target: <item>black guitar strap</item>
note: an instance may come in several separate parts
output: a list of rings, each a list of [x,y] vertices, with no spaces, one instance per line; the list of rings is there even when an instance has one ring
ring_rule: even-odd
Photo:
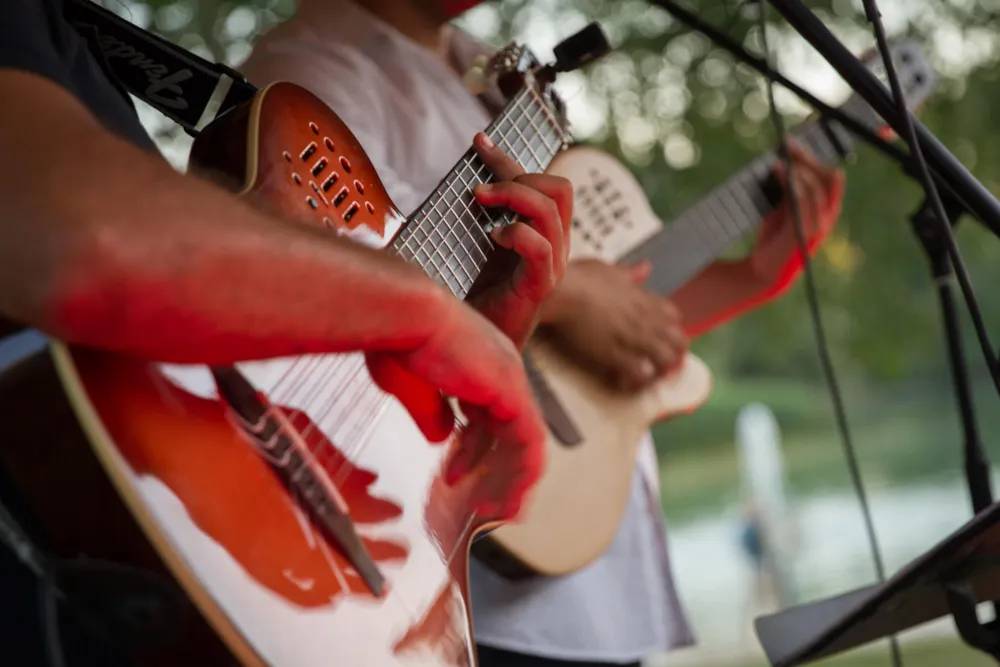
[[[64,16],[87,41],[94,44],[119,85],[182,126],[189,135],[195,136],[214,119],[253,97],[258,90],[239,73],[224,65],[212,63],[141,28],[88,0],[64,0]],[[0,317],[0,340],[22,330],[23,326]]]
[[[210,122],[236,106],[252,98],[257,91],[243,76],[225,65],[212,63],[152,33],[140,28],[89,0],[63,0],[66,19],[89,41],[94,40],[108,67],[127,91],[181,125],[190,135],[195,136]]]

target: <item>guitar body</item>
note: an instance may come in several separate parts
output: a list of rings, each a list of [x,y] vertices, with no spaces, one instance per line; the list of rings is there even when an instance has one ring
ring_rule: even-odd
[[[465,509],[475,476],[452,488],[443,483],[442,468],[452,443],[428,444],[403,408],[372,385],[361,354],[284,358],[236,365],[245,378],[284,414],[321,471],[344,499],[358,533],[386,582],[380,598],[374,596],[342,551],[316,529],[298,498],[276,473],[265,444],[227,408],[207,367],[151,363],[116,354],[55,343],[53,349],[54,366],[90,445],[148,542],[130,536],[149,563],[154,552],[241,665],[308,667],[355,665],[381,667],[474,665],[476,661],[468,608],[467,566],[470,540],[486,523]],[[242,197],[306,224],[313,224],[372,246],[385,246],[405,222],[388,197],[366,155],[346,126],[313,95],[291,84],[278,83],[260,92],[253,102],[205,130],[194,146],[191,167],[239,189]],[[19,452],[6,458],[22,483],[45,466],[30,454],[30,443],[11,434]],[[56,449],[82,446],[79,438],[55,437],[45,458],[64,455]],[[100,516],[83,518],[77,534],[102,524]],[[113,557],[137,563],[144,560],[123,547]],[[173,662],[177,665],[225,664],[195,659]],[[64,540],[64,553],[83,548],[78,541]],[[78,450],[66,461],[84,458]]]
[[[628,500],[639,440],[650,425],[665,418],[694,411],[709,398],[712,382],[710,370],[698,357],[688,354],[679,370],[636,393],[624,393],[609,387],[577,363],[563,355],[551,339],[540,333],[530,341],[527,352],[583,440],[568,446],[549,433],[547,469],[523,509],[520,520],[493,530],[488,537],[498,549],[483,550],[484,558],[494,569],[513,574],[559,575],[579,570],[602,554],[615,536]],[[623,165],[605,152],[577,145],[557,156],[547,172],[567,178],[574,184],[575,197],[571,244],[571,260],[594,258],[616,263],[662,228],[639,183]]]

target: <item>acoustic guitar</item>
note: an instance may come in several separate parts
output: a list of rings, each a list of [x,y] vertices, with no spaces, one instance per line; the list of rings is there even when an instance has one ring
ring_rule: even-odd
[[[484,470],[451,488],[443,482],[442,466],[457,439],[439,445],[426,442],[401,405],[373,385],[361,354],[320,355],[266,360],[221,368],[160,363],[54,342],[50,361],[40,357],[5,374],[0,398],[18,419],[0,419],[0,455],[60,557],[79,555],[169,572],[197,608],[194,630],[184,630],[182,605],[160,604],[146,624],[170,626],[148,634],[169,646],[144,644],[138,658],[145,665],[221,665],[221,651],[199,652],[193,645],[215,633],[240,664],[276,666],[454,667],[476,664],[469,613],[467,574],[469,545],[476,534],[497,521],[471,512],[467,499]],[[495,252],[489,230],[512,221],[512,213],[485,209],[473,199],[472,186],[495,179],[471,148],[409,219],[395,208],[359,143],[342,121],[314,95],[290,83],[275,83],[204,129],[193,145],[191,168],[232,186],[241,196],[290,218],[384,250],[416,264],[461,299],[471,291]],[[569,143],[564,107],[551,85],[559,71],[570,70],[607,51],[602,32],[595,23],[560,45],[556,64],[542,67],[528,49],[512,44],[490,59],[488,70],[509,101],[485,133],[529,172],[542,172]],[[112,589],[118,580],[110,572],[104,581]],[[107,487],[94,455],[114,486]],[[75,413],[86,439],[70,422]],[[104,609],[110,617],[123,610]]]
[[[712,384],[709,368],[694,355],[688,355],[678,371],[633,394],[611,389],[575,361],[561,354],[557,343],[542,331],[534,337],[526,352],[534,371],[530,376],[537,394],[556,408],[547,419],[550,429],[546,471],[523,509],[520,521],[500,527],[476,544],[474,553],[493,569],[509,577],[564,574],[582,568],[604,552],[614,536],[626,506],[641,435],[656,421],[696,410],[710,395]],[[645,287],[667,297],[750,231],[780,202],[781,194],[771,175],[778,156],[772,153],[760,157],[717,187],[667,226],[654,214],[640,184],[620,162],[598,149],[578,145],[556,157],[548,172],[571,179],[576,190],[571,242],[571,259],[593,258],[627,264],[650,259],[654,269]],[[917,44],[897,43],[891,49],[910,107],[920,104],[932,91],[935,79]],[[799,126],[792,135],[824,163],[833,164],[847,154],[853,144],[851,135],[837,123],[814,121]],[[850,97],[841,110],[877,131],[886,126],[859,96]],[[874,67],[875,53],[866,60]]]

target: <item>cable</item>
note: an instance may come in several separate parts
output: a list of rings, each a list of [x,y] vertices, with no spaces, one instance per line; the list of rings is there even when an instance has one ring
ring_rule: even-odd
[[[894,145],[880,138],[877,134],[860,122],[840,110],[825,103],[777,71],[770,67],[768,63],[750,53],[724,32],[708,23],[693,13],[670,0],[649,0],[654,4],[661,7],[690,28],[707,36],[719,47],[733,55],[736,59],[789,90],[822,115],[834,120],[875,148],[905,166],[909,161],[907,154]]]
[[[59,630],[57,601],[58,589],[55,583],[52,566],[47,565],[39,579],[39,605],[45,640],[45,648],[49,667],[65,667],[65,661],[61,645],[61,638]]]
[[[38,600],[40,621],[44,644],[44,649],[49,667],[66,667],[61,645],[58,618],[57,600],[61,595],[55,581],[51,559],[33,544],[8,510],[0,503],[0,545],[8,547],[27,569],[31,570],[38,578]]]
[[[922,153],[911,115],[907,109],[896,69],[889,52],[888,41],[875,0],[863,0],[867,20],[873,24],[876,39],[900,118],[905,130],[905,140],[916,165],[920,179],[938,221],[952,265],[963,293],[981,347],[996,389],[1000,394],[1000,365],[994,355],[994,348],[989,338],[967,269],[963,261],[947,214]]]
[[[770,77],[765,76],[771,117],[779,140],[778,153],[785,163],[790,205],[794,223],[796,239],[803,262],[805,285],[810,314],[815,334],[819,359],[832,401],[836,422],[840,434],[849,471],[859,502],[877,576],[880,583],[885,581],[885,570],[873,520],[850,431],[843,399],[832,363],[822,319],[812,266],[798,199],[795,193],[793,163],[787,151],[784,121],[775,104],[774,83]],[[770,61],[770,50],[767,38],[766,7],[764,0],[758,0],[758,24],[760,32],[761,46],[765,62]],[[897,639],[894,635],[890,637],[890,650],[893,667],[901,667],[902,661]]]

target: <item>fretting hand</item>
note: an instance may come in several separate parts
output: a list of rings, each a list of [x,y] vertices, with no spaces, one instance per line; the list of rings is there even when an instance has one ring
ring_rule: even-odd
[[[498,518],[514,518],[526,492],[540,476],[544,462],[545,426],[527,381],[519,351],[535,327],[540,306],[562,278],[568,252],[566,238],[572,211],[572,187],[564,178],[526,173],[482,134],[478,134],[473,142],[483,161],[501,181],[476,188],[476,198],[483,206],[505,206],[531,222],[517,222],[493,234],[497,244],[518,253],[522,260],[510,277],[483,291],[471,303],[479,312],[454,299],[451,318],[441,322],[430,342],[409,353],[368,353],[368,366],[377,384],[402,402],[429,441],[441,442],[454,431],[455,417],[444,396],[455,396],[469,424],[446,472],[446,480],[452,484],[466,475],[495,448],[492,459],[502,466],[503,494],[478,498],[480,512]]]
[[[485,134],[476,135],[474,143],[479,156],[501,182],[475,187],[476,200],[485,207],[507,207],[528,222],[519,221],[495,231],[493,237],[496,244],[521,256],[521,261],[509,276],[469,300],[470,304],[481,312],[512,340],[519,349],[524,346],[537,324],[540,307],[549,297],[562,279],[566,268],[569,246],[569,228],[572,217],[573,197],[572,184],[565,178],[543,174],[525,174],[523,169],[487,138]]]
[[[566,351],[591,368],[610,385],[623,390],[637,389],[672,371],[683,358],[688,346],[688,340],[681,325],[680,312],[671,302],[644,289],[641,284],[649,277],[651,266],[645,263],[630,267],[611,265],[595,260],[582,260],[570,264],[564,280],[551,302],[546,305],[545,320]]]
[[[789,141],[788,152],[793,162],[793,173],[805,238],[811,255],[827,236],[839,218],[844,188],[844,176],[841,171],[825,167],[796,143]],[[755,247],[748,258],[748,266],[754,278],[765,289],[781,287],[791,282],[802,268],[802,258],[798,247],[793,210],[787,195],[779,208],[762,221]],[[787,193],[787,177],[785,165],[781,161],[774,170]]]

